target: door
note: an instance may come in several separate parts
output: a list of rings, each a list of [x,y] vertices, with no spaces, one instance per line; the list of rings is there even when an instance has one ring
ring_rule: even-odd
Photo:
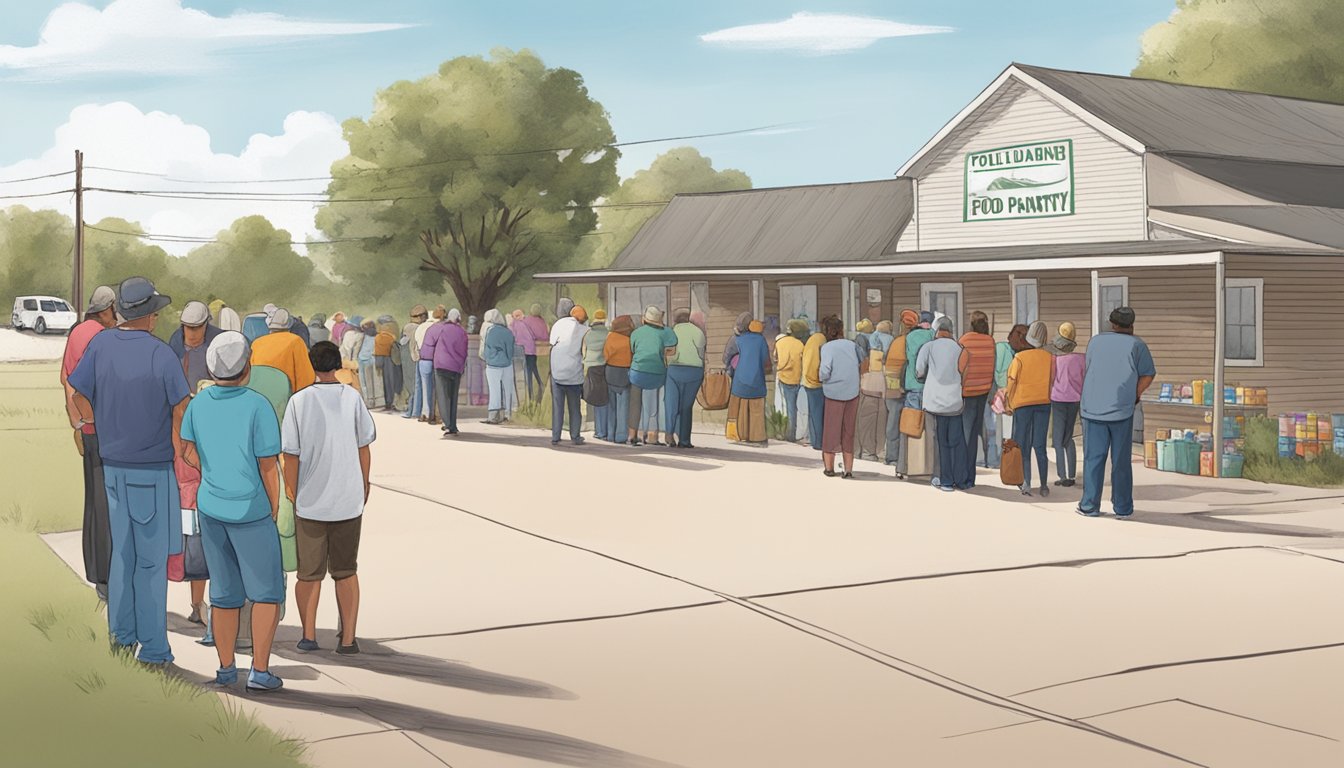
[[[961,283],[946,283],[934,284],[926,283],[921,285],[921,296],[923,306],[934,313],[936,319],[942,316],[947,316],[952,320],[954,336],[959,336],[962,332],[962,314],[963,292]]]

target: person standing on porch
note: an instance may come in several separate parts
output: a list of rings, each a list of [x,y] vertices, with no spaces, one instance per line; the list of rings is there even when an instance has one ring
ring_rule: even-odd
[[[922,411],[924,382],[917,377],[915,368],[920,350],[935,337],[931,326],[934,320],[934,314],[930,311],[924,310],[919,313],[917,326],[905,336],[905,356],[906,360],[904,385],[906,394],[904,407]],[[908,461],[910,436],[901,434],[901,455]],[[935,450],[933,456],[926,459],[935,473],[939,459]],[[908,472],[898,470],[898,477],[903,477]],[[924,469],[919,467],[915,474],[922,474]],[[933,480],[939,479],[936,472]]]
[[[880,437],[884,437],[885,414],[884,398],[872,392],[864,393],[861,387],[858,413],[856,419],[856,437],[855,452],[859,460],[877,461]],[[876,333],[874,322],[865,318],[857,322],[855,340],[862,359],[860,365],[861,377],[871,371],[880,370],[885,348],[881,346],[884,338]]]
[[[823,383],[820,378],[821,351],[828,338],[822,331],[810,333],[805,343],[802,358],[802,385],[807,404],[808,416],[808,439],[813,450],[823,450],[824,416],[826,400]]]
[[[694,447],[691,442],[693,411],[697,394],[704,380],[704,369],[707,340],[705,332],[692,322],[689,308],[679,308],[674,311],[674,326],[672,330],[677,342],[668,359],[668,381],[666,386],[665,405],[667,416],[668,440],[680,448],[689,449]]]
[[[906,356],[906,337],[918,325],[919,315],[915,310],[907,308],[900,313],[900,333],[891,341],[884,359],[884,368],[887,396],[886,400],[887,418],[885,429],[886,444],[885,463],[894,467],[896,479],[905,479],[908,471],[904,439],[900,431],[900,422],[906,399],[904,385],[906,368],[908,363]]]
[[[921,347],[915,363],[916,377],[924,381],[922,408],[935,419],[937,445],[940,469],[934,485],[944,492],[967,489],[971,483],[972,465],[968,465],[964,437],[962,413],[966,406],[963,396],[964,388],[964,375],[970,363],[970,353],[959,344],[953,336],[953,326],[951,318],[945,316],[937,319],[934,324],[935,338]]]
[[[822,320],[823,332],[827,341],[822,347],[819,374],[825,394],[822,451],[825,476],[836,477],[835,460],[837,452],[843,456],[843,479],[853,478],[853,461],[854,431],[859,405],[861,357],[857,345],[852,341],[844,338],[844,326],[837,316],[831,315]]]
[[[1059,479],[1053,485],[1070,488],[1076,483],[1077,451],[1074,434],[1078,419],[1085,367],[1085,356],[1076,352],[1076,331],[1073,322],[1064,322],[1059,327],[1058,333],[1049,347],[1053,364],[1051,398],[1052,428],[1052,441],[1056,457],[1056,471]]]
[[[994,383],[994,371],[996,359],[995,343],[993,337],[989,335],[989,318],[984,312],[976,311],[970,314],[970,331],[964,334],[958,342],[970,355],[970,361],[963,378],[963,392],[964,408],[962,413],[963,433],[967,455],[967,487],[975,487],[978,451],[983,441],[985,454],[989,456],[988,440],[981,441],[985,433],[984,422],[988,397]]]
[[[1110,314],[1111,332],[1093,337],[1088,344],[1080,411],[1084,426],[1084,493],[1076,512],[1089,517],[1098,516],[1108,453],[1112,463],[1112,512],[1120,519],[1127,519],[1134,512],[1131,454],[1132,428],[1135,407],[1157,374],[1151,353],[1144,341],[1134,335],[1135,312],[1130,307],[1120,307]]]
[[[764,325],[760,320],[753,320],[748,323],[747,331],[736,337],[738,349],[736,366],[733,372],[728,412],[730,418],[736,420],[737,442],[763,446],[768,442],[765,417],[766,376],[770,369],[770,352],[763,335]]]
[[[787,334],[777,341],[775,347],[776,385],[782,392],[787,422],[786,441],[790,443],[797,442],[799,410],[798,403],[802,382],[804,349],[809,330],[806,320],[795,318],[789,320],[786,325]]]
[[[1017,354],[1009,368],[1006,400],[1013,418],[1013,439],[1020,446],[1023,464],[1023,484],[1019,487],[1023,496],[1032,496],[1031,455],[1036,454],[1040,476],[1040,496],[1049,496],[1048,465],[1046,445],[1050,413],[1050,399],[1052,368],[1052,356],[1045,348],[1049,331],[1044,322],[1036,321],[1030,325],[1025,339],[1031,348]]]

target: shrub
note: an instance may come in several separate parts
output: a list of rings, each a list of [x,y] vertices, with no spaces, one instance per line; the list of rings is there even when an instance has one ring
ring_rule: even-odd
[[[1278,452],[1278,419],[1263,417],[1247,418],[1245,426],[1244,465],[1243,475],[1248,479],[1264,482],[1311,487],[1334,487],[1344,485],[1344,458],[1326,450],[1317,460],[1308,461],[1295,457],[1279,457]]]

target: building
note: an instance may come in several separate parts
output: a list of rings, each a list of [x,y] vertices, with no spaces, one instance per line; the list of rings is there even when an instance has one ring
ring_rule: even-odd
[[[1269,389],[1269,412],[1299,410],[1344,411],[1344,354],[1329,344],[1344,337],[1344,197],[1344,105],[1019,65],[1010,66],[886,181],[678,196],[641,230],[608,270],[540,275],[536,279],[560,284],[597,283],[605,286],[610,314],[633,313],[644,303],[701,308],[709,317],[710,349],[721,348],[739,311],[782,322],[801,311],[840,315],[851,328],[858,317],[892,318],[904,307],[934,308],[964,327],[969,310],[989,313],[996,338],[1003,339],[1014,322],[1076,323],[1081,348],[1117,305],[1132,305],[1157,362],[1159,383],[1211,379],[1217,389],[1236,383]],[[1152,404],[1143,408],[1149,422],[1194,426],[1204,421],[1204,409]],[[1224,411],[1220,400],[1212,407],[1216,434]]]

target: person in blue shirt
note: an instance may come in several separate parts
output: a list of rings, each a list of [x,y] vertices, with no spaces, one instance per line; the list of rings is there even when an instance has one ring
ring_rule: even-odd
[[[96,334],[79,363],[68,379],[82,424],[96,424],[108,503],[112,558],[108,583],[108,624],[113,645],[131,652],[139,645],[138,660],[150,664],[166,664],[173,661],[166,628],[168,555],[182,552],[181,508],[173,461],[182,452],[177,433],[189,395],[183,366],[170,347],[151,334],[160,313],[172,302],[143,277],[133,277],[121,282],[116,309],[124,321],[116,328]]]
[[[730,419],[736,419],[737,441],[764,446],[768,438],[765,422],[766,375],[770,367],[770,351],[763,335],[764,325],[760,320],[751,320],[746,331],[737,337],[737,365],[733,372],[728,415]]]
[[[220,664],[215,683],[224,687],[236,683],[235,647],[243,601],[252,601],[252,666],[246,685],[249,690],[268,691],[283,687],[281,679],[269,671],[271,649],[285,592],[278,528],[280,430],[274,407],[265,396],[248,388],[251,349],[242,333],[223,332],[210,344],[206,361],[216,385],[202,390],[187,408],[180,427],[186,462],[201,469],[202,477],[197,499],[204,551],[211,578],[209,584],[215,642]]]
[[[1156,372],[1151,352],[1143,341],[1134,335],[1135,312],[1129,307],[1119,307],[1109,317],[1112,332],[1092,337],[1087,347],[1081,403],[1081,414],[1084,426],[1084,492],[1076,512],[1087,517],[1098,516],[1108,453],[1112,464],[1112,503],[1114,515],[1121,519],[1128,518],[1134,512],[1131,454],[1133,416],[1138,402],[1154,379]]]

